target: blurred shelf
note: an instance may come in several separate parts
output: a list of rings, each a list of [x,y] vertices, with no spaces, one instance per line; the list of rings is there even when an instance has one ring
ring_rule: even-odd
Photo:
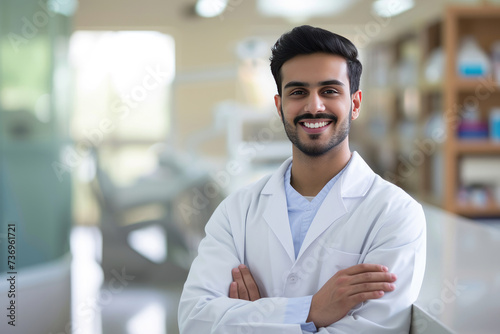
[[[455,203],[455,213],[464,216],[473,218],[474,217],[500,217],[500,206],[492,201],[490,201],[486,206],[482,207],[468,204],[462,205],[459,203]]]
[[[500,154],[500,142],[496,142],[489,140],[456,140],[453,145],[454,149],[457,153],[468,154]]]
[[[454,81],[455,86],[458,91],[463,92],[483,93],[486,91],[491,93],[496,92],[500,92],[500,84],[492,79],[490,78],[478,78],[472,79],[456,78],[455,83]]]
[[[451,6],[448,8],[448,12],[458,19],[487,19],[491,18],[495,19],[499,15],[500,9],[498,5],[485,3],[478,5],[463,5]]]
[[[443,16],[437,21],[430,21],[418,27],[410,34],[402,32],[392,41],[379,44],[372,48],[370,56],[371,78],[392,78],[391,84],[385,85],[382,89],[373,79],[367,89],[368,107],[372,109],[373,125],[386,122],[385,132],[372,141],[377,144],[384,135],[387,140],[383,150],[374,144],[368,143],[368,150],[373,151],[372,159],[378,163],[382,170],[390,170],[394,175],[393,180],[405,189],[418,195],[421,200],[443,207],[448,211],[469,217],[483,217],[500,216],[500,204],[492,203],[484,208],[456,203],[456,196],[461,185],[460,165],[465,155],[481,155],[493,158],[500,157],[500,143],[488,139],[462,139],[457,137],[457,127],[462,118],[462,108],[468,103],[476,103],[482,120],[488,120],[491,109],[500,105],[500,83],[491,76],[472,78],[461,77],[457,71],[457,59],[459,47],[464,36],[473,35],[485,52],[489,53],[492,45],[499,39],[500,23],[500,6],[484,4],[446,6]],[[441,47],[445,58],[437,83],[426,81],[425,71],[434,51]],[[410,77],[403,65],[409,62],[415,63],[419,73],[410,78],[419,81],[412,85],[398,85],[398,79]],[[403,175],[405,159],[415,156],[421,157],[418,163],[418,172],[408,178]],[[446,137],[434,128],[438,127],[446,132]],[[379,155],[386,159],[384,164],[380,163]],[[440,193],[439,199],[433,192]],[[433,129],[432,136],[427,132]]]

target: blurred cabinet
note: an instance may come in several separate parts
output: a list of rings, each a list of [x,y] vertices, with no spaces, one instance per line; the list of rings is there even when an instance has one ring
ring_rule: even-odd
[[[500,91],[499,78],[494,79],[491,75],[474,78],[462,78],[457,71],[457,52],[461,40],[466,36],[472,36],[486,53],[491,57],[491,49],[494,42],[500,41],[500,7],[488,5],[478,7],[452,7],[447,10],[444,24],[445,49],[447,54],[445,96],[445,114],[447,137],[445,145],[445,186],[444,209],[462,215],[472,217],[500,216],[500,206],[494,195],[500,184],[495,184],[495,180],[490,180],[489,184],[480,181],[476,184],[472,182],[467,183],[462,172],[465,167],[464,163],[472,157],[482,157],[484,161],[491,160],[491,164],[476,164],[476,174],[487,173],[492,169],[496,169],[496,176],[500,175],[500,171],[493,162],[500,157],[500,142],[495,142],[487,138],[481,139],[464,139],[458,137],[458,129],[464,117],[463,111],[464,107],[472,105],[478,108],[480,121],[488,122],[490,110],[494,107],[500,107]]]
[[[460,40],[469,34],[476,37],[482,49],[491,57],[491,45],[500,38],[500,7],[492,5],[477,6],[449,6],[441,18],[421,23],[391,40],[377,43],[368,49],[365,56],[364,103],[368,120],[368,137],[364,144],[370,163],[380,175],[416,196],[420,200],[443,207],[449,211],[469,217],[485,217],[500,216],[500,206],[494,203],[494,192],[498,193],[498,184],[471,185],[474,187],[481,186],[485,189],[486,203],[477,203],[477,193],[463,200],[464,189],[470,189],[471,184],[464,181],[463,161],[472,156],[491,158],[500,158],[500,144],[487,139],[481,140],[476,139],[466,140],[458,138],[458,129],[463,117],[463,108],[466,103],[477,103],[481,119],[487,122],[491,108],[500,106],[500,85],[490,77],[480,77],[473,79],[461,79],[457,71],[456,59]],[[496,166],[486,163],[482,167],[490,170]],[[496,173],[500,179],[500,169]]]
[[[394,40],[378,43],[370,48],[366,58],[364,91],[365,95],[364,106],[367,110],[369,139],[364,142],[371,154],[370,161],[375,170],[386,179],[414,194],[434,203],[440,203],[442,195],[442,181],[435,182],[442,168],[442,143],[444,139],[444,131],[442,127],[443,81],[444,70],[440,67],[436,72],[431,71],[427,76],[424,70],[431,55],[436,54],[439,62],[442,57],[441,34],[441,22],[432,22],[415,27],[410,31],[403,33]]]

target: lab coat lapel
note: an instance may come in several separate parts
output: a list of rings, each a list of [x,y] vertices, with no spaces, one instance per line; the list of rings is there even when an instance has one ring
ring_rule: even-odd
[[[337,220],[347,213],[347,210],[343,202],[341,195],[341,180],[337,180],[337,181],[324,200],[312,222],[306,235],[298,255],[297,259],[299,259],[304,251],[327,229]]]
[[[264,202],[265,208],[263,212],[263,217],[286,251],[292,262],[295,261],[294,247],[289,223],[286,196],[284,186],[284,176],[286,169],[291,162],[291,158],[282,164],[282,165],[271,177],[262,191],[261,196],[262,196],[261,200]]]
[[[375,177],[374,173],[359,155],[357,152],[353,152],[352,160],[347,168],[332,188],[324,200],[310,226],[300,250],[297,258],[298,260],[308,247],[327,229],[336,221],[346,214],[348,210],[344,202],[344,198],[352,198],[365,196],[371,186]]]

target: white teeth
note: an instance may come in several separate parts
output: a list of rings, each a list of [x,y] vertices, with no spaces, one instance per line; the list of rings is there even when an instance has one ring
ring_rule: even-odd
[[[330,122],[324,122],[312,123],[304,122],[304,126],[308,128],[314,129],[315,128],[319,128],[327,125]]]

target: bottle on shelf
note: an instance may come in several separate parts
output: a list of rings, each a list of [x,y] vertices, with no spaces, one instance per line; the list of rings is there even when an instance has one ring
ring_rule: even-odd
[[[442,78],[444,77],[445,59],[444,52],[442,47],[437,47],[430,53],[429,57],[426,62],[425,67],[425,78],[428,83],[437,83],[441,82]]]
[[[457,68],[459,76],[466,78],[474,78],[486,76],[490,74],[490,60],[486,53],[479,46],[474,36],[468,35],[462,38],[458,52],[457,61]]]
[[[462,116],[462,120],[458,127],[458,138],[467,140],[476,139],[488,139],[488,123],[480,120],[479,113],[477,106],[471,105],[466,105],[463,112]]]

